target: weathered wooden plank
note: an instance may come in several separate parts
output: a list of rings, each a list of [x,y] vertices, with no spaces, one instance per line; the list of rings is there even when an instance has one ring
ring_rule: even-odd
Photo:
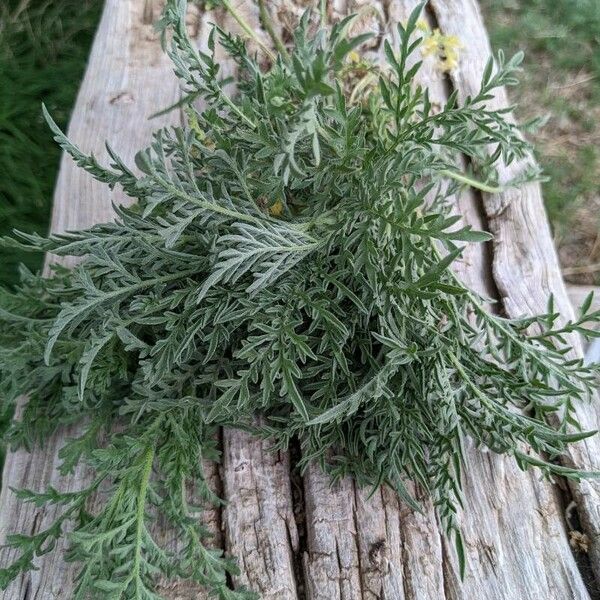
[[[149,141],[151,131],[170,123],[177,124],[182,116],[176,111],[160,119],[148,121],[148,116],[160,108],[174,103],[181,94],[170,62],[161,49],[152,27],[161,10],[160,2],[132,0],[121,2],[107,1],[94,44],[86,74],[69,127],[69,138],[102,159],[107,158],[104,146],[105,139],[131,165],[136,151]],[[238,432],[224,432],[225,496],[230,500],[223,524],[227,531],[228,548],[241,557],[246,568],[238,583],[248,585],[265,593],[266,598],[289,593],[295,586],[290,558],[286,561],[281,557],[290,556],[295,524],[291,510],[291,495],[285,457],[281,460],[281,468],[275,469],[276,460],[265,451],[265,445]],[[8,487],[42,489],[49,485],[76,490],[85,484],[87,474],[80,470],[66,482],[59,478],[55,470],[59,463],[58,452],[63,440],[77,434],[74,429],[58,432],[44,447],[29,454],[19,451],[8,457],[3,479],[5,483],[1,500],[0,535],[3,540],[8,533],[34,531],[51,522],[54,511],[48,510],[41,513],[16,501]],[[51,230],[58,232],[85,227],[112,219],[111,202],[127,201],[121,193],[112,193],[104,186],[94,181],[64,157],[56,189]],[[26,575],[7,590],[6,598],[21,598],[30,593],[59,598],[69,597],[75,568],[62,563],[63,543],[56,551],[39,559],[39,571]],[[207,39],[209,23],[224,14],[190,13],[189,25],[201,43]],[[165,584],[160,589],[168,598],[205,597],[193,584]],[[208,508],[203,518],[217,547],[222,545],[220,510]],[[250,488],[242,474],[245,468],[238,463],[239,453],[248,457],[247,464],[258,478]],[[248,527],[255,527],[261,536],[253,560],[248,548]],[[168,546],[175,546],[178,542],[160,524],[156,535]],[[207,476],[217,490],[221,486],[215,465],[206,464]],[[9,561],[14,554],[5,553],[1,559]],[[263,560],[267,554],[274,558],[271,562]]]
[[[512,317],[545,311],[550,294],[554,295],[556,305],[564,319],[573,318],[573,311],[566,292],[543,203],[540,186],[537,182],[514,188],[509,188],[501,193],[483,196],[484,208],[490,229],[494,235],[493,273],[506,313]],[[440,28],[447,33],[461,36],[466,41],[459,68],[453,75],[453,81],[461,99],[476,92],[490,51],[489,41],[476,0],[431,0]],[[590,558],[598,582],[600,582],[600,480],[588,479],[578,483],[570,480],[569,487],[577,504],[579,515],[590,542]],[[580,468],[595,470],[600,469],[600,438],[595,436],[570,447],[568,461]],[[576,415],[585,430],[598,430],[600,423],[600,413],[598,402],[577,406]],[[516,163],[500,170],[501,182],[509,182],[524,166]],[[508,105],[506,94],[502,89],[493,100],[498,107]],[[578,354],[582,353],[579,338],[573,337],[572,342]]]
[[[238,431],[225,431],[223,468],[224,496],[227,504],[223,512],[223,521],[228,552],[238,559],[241,574],[234,577],[234,582],[260,593],[262,598],[273,600],[280,598],[296,598],[297,590],[294,574],[294,553],[298,548],[298,537],[292,503],[289,456],[285,451],[272,452],[269,441],[257,440],[249,435]]]

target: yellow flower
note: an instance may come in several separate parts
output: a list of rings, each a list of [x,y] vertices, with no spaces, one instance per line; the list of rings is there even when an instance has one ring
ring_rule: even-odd
[[[356,63],[360,62],[360,56],[358,52],[354,51],[350,51],[348,54],[348,58],[352,63]]]
[[[445,72],[454,70],[458,66],[459,50],[464,47],[460,39],[454,35],[444,35],[436,28],[431,34],[424,39],[421,45],[421,51],[424,56],[428,56],[432,55],[437,57],[436,67]]]
[[[280,217],[283,213],[284,206],[281,200],[279,199],[274,202],[274,204],[269,207],[269,214],[272,216],[276,217]]]
[[[438,28],[433,33],[428,36],[424,38],[421,44],[421,50],[423,55],[426,56],[436,54],[438,51],[439,43],[438,41],[440,36]]]
[[[416,28],[423,32],[424,33],[429,34],[431,31],[429,24],[423,19],[419,19],[416,24]]]

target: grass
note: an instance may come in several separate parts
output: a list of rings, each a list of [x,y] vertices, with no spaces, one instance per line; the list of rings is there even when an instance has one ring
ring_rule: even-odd
[[[544,185],[544,196],[566,278],[577,283],[600,283],[600,148],[600,1],[592,0],[481,0],[493,47],[513,52],[524,49],[526,56],[521,86],[512,90],[512,100],[518,104],[518,116],[523,120],[540,114],[548,117],[545,126],[533,135],[539,160],[551,180]]]
[[[53,191],[60,156],[60,152],[41,116],[41,101],[45,102],[61,126],[66,126],[85,67],[89,50],[102,5],[99,0],[4,0],[0,5],[0,187],[0,236],[9,234],[14,228],[43,233],[47,231]],[[31,269],[39,269],[41,257],[0,249],[0,283],[12,285],[16,280],[18,264],[22,263]]]

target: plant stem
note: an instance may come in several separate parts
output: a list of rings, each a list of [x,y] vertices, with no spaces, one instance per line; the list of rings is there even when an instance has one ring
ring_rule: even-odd
[[[155,450],[154,445],[149,445],[146,450],[143,456],[142,470],[139,491],[137,496],[136,515],[135,552],[133,572],[133,580],[136,588],[140,577],[142,543],[144,524],[146,500],[147,492],[154,459]]]
[[[274,29],[273,23],[265,3],[265,0],[258,0],[260,18],[263,26],[271,38],[275,46],[285,61],[290,63],[290,56],[281,38]]]
[[[275,62],[276,57],[258,36],[249,24],[244,18],[233,6],[230,0],[222,0],[223,4],[226,9],[238,23],[245,33],[256,42],[259,47],[265,52],[271,61]]]
[[[326,28],[327,21],[326,0],[320,0],[320,23],[322,28]]]
[[[233,102],[223,91],[219,85],[219,90],[221,94],[223,100],[231,109],[234,112],[240,117],[249,125],[250,125],[253,130],[256,126]]]
[[[469,177],[464,174],[448,170],[443,170],[439,172],[445,176],[449,177],[457,181],[465,184],[476,189],[489,193],[498,193],[502,191],[502,187],[493,186],[483,183]]]

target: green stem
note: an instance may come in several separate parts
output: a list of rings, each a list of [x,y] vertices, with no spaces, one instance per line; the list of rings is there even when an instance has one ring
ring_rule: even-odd
[[[320,24],[322,28],[326,28],[327,21],[326,0],[321,0],[320,3]]]
[[[496,413],[499,413],[494,407],[492,402],[487,395],[483,393],[479,387],[475,385],[462,366],[460,362],[453,352],[449,352],[448,356],[450,360],[463,380],[471,390],[484,405]]]
[[[154,445],[149,445],[143,456],[141,479],[136,504],[136,520],[135,549],[133,572],[133,579],[136,585],[140,578],[141,562],[141,556],[143,541],[142,539],[143,535],[145,516],[146,497],[154,460],[155,450]]]
[[[453,171],[447,170],[441,170],[440,174],[451,178],[459,182],[488,193],[498,193],[502,191],[502,188],[500,187],[491,186],[469,177],[462,173],[458,173]]]
[[[155,175],[154,178],[168,190],[172,193],[180,198],[207,210],[238,220],[261,225],[264,220],[258,217],[238,212],[202,199],[190,195],[171,184],[160,177]]]
[[[233,111],[249,125],[250,125],[253,130],[256,126],[233,102],[225,93],[222,89],[218,86],[219,91],[223,100],[231,109]]]
[[[221,0],[226,9],[238,23],[242,29],[250,38],[254,40],[257,44],[267,55],[271,61],[275,62],[275,56],[267,46],[262,41],[244,18],[233,6],[230,0]]]
[[[263,26],[271,38],[275,46],[285,61],[289,63],[290,61],[290,56],[281,38],[274,29],[273,23],[265,3],[265,0],[258,0],[260,18]]]
[[[243,221],[264,226],[265,221],[274,222],[271,220],[235,211],[190,195],[180,190],[157,175],[153,175],[156,180],[172,193],[182,199],[206,209],[232,218],[239,221]],[[303,224],[298,224],[291,222],[286,222],[286,225],[300,231],[304,229]],[[309,235],[305,236],[312,242],[317,241]]]
[[[40,318],[28,317],[12,313],[0,307],[0,320],[3,321],[11,322],[34,323],[53,322],[55,318]]]
[[[536,426],[537,431],[536,433],[543,442],[547,441],[543,434],[553,436],[556,432],[545,426],[543,423],[534,421],[525,415],[521,415],[515,412],[513,419],[505,409],[499,408],[498,403],[488,396],[471,378],[463,367],[457,357],[453,352],[449,352],[448,357],[463,381],[467,386],[487,409],[509,426],[517,418],[519,427],[522,431],[523,425],[523,421],[530,423]]]

